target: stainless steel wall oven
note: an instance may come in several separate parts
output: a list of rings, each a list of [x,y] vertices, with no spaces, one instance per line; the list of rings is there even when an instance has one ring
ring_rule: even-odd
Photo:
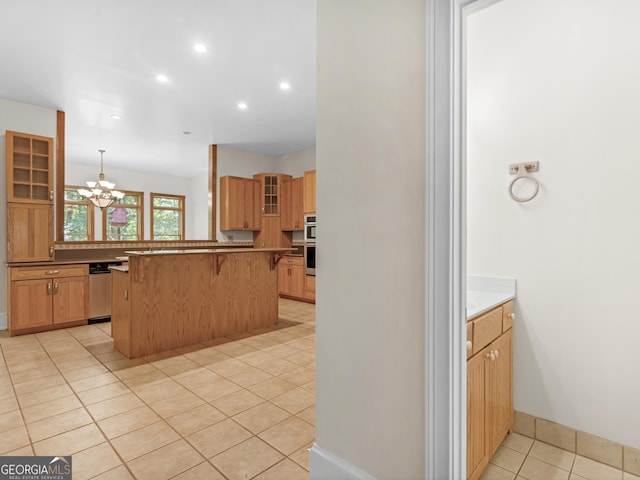
[[[304,232],[305,242],[316,242],[316,215],[314,214],[312,215],[304,215],[305,230]]]
[[[304,249],[304,254],[305,272],[307,275],[311,275],[315,276],[316,252],[316,243],[306,243]]]

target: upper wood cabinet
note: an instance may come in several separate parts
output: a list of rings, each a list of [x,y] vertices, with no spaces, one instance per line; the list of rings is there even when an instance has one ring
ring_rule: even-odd
[[[251,230],[256,231],[261,229],[261,219],[259,201],[261,190],[260,180],[247,178],[230,176],[225,176],[220,178],[220,230]]]
[[[304,171],[304,214],[309,214],[316,213],[316,170],[309,171]]]
[[[6,131],[7,169],[7,202],[53,204],[53,138],[44,137],[10,131]]]
[[[304,217],[303,213],[304,191],[304,180],[302,176],[301,178],[283,179],[281,191],[281,229],[284,231],[300,231],[304,230]]]
[[[293,178],[289,175],[265,173],[253,175],[253,178],[259,180],[261,184],[261,193],[260,200],[261,214],[264,216],[277,216],[281,215],[281,189],[283,180]]]

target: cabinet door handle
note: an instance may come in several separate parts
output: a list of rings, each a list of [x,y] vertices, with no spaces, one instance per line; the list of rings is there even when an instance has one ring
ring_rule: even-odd
[[[59,284],[58,282],[54,282],[54,294],[57,294],[59,290]]]
[[[486,354],[486,358],[491,359],[489,360],[494,361],[496,357],[495,356],[493,349],[491,352]]]
[[[58,270],[48,270],[50,271],[45,271],[45,274],[48,275],[56,275],[60,273],[60,271]]]
[[[471,352],[472,350],[472,342],[468,340],[466,343],[466,346],[467,352]]]
[[[494,351],[493,351],[495,359],[498,359],[499,357],[499,352],[500,351],[496,350]]]
[[[124,292],[124,297],[127,301],[128,299],[128,289],[125,289]]]
[[[50,194],[49,197],[50,201],[53,201],[54,199],[54,191],[52,190],[50,190]]]
[[[511,313],[510,312],[509,317],[512,321],[515,320],[515,313]]]
[[[51,246],[49,248],[49,257],[53,257],[54,253],[54,248],[55,247]]]
[[[47,285],[47,295],[51,295],[52,293],[52,284],[49,282]]]

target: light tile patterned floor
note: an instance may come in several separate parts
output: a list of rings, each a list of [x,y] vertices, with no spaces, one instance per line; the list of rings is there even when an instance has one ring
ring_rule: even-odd
[[[640,478],[607,465],[589,459],[516,433],[512,433],[507,436],[490,461],[480,480],[604,480],[640,480]]]
[[[236,479],[308,479],[308,452],[315,435],[315,305],[281,299],[278,326],[131,361],[114,350],[108,323],[15,337],[0,334],[0,455],[73,455],[73,475],[74,479]]]

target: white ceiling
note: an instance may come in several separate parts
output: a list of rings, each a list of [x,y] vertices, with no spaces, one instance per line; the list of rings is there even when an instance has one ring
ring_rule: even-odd
[[[279,156],[315,146],[315,0],[3,0],[0,18],[0,97],[66,112],[66,161],[99,165],[99,149],[105,149],[105,173],[111,167],[191,177],[206,172],[207,146],[213,144],[224,145],[272,156]],[[207,53],[199,53],[194,50],[195,43],[205,44]],[[167,75],[169,82],[161,85],[156,79],[157,74]],[[291,83],[290,91],[279,90],[281,80]],[[240,111],[236,105],[242,101],[248,104],[248,110]],[[121,120],[113,120],[112,114],[121,115]]]

